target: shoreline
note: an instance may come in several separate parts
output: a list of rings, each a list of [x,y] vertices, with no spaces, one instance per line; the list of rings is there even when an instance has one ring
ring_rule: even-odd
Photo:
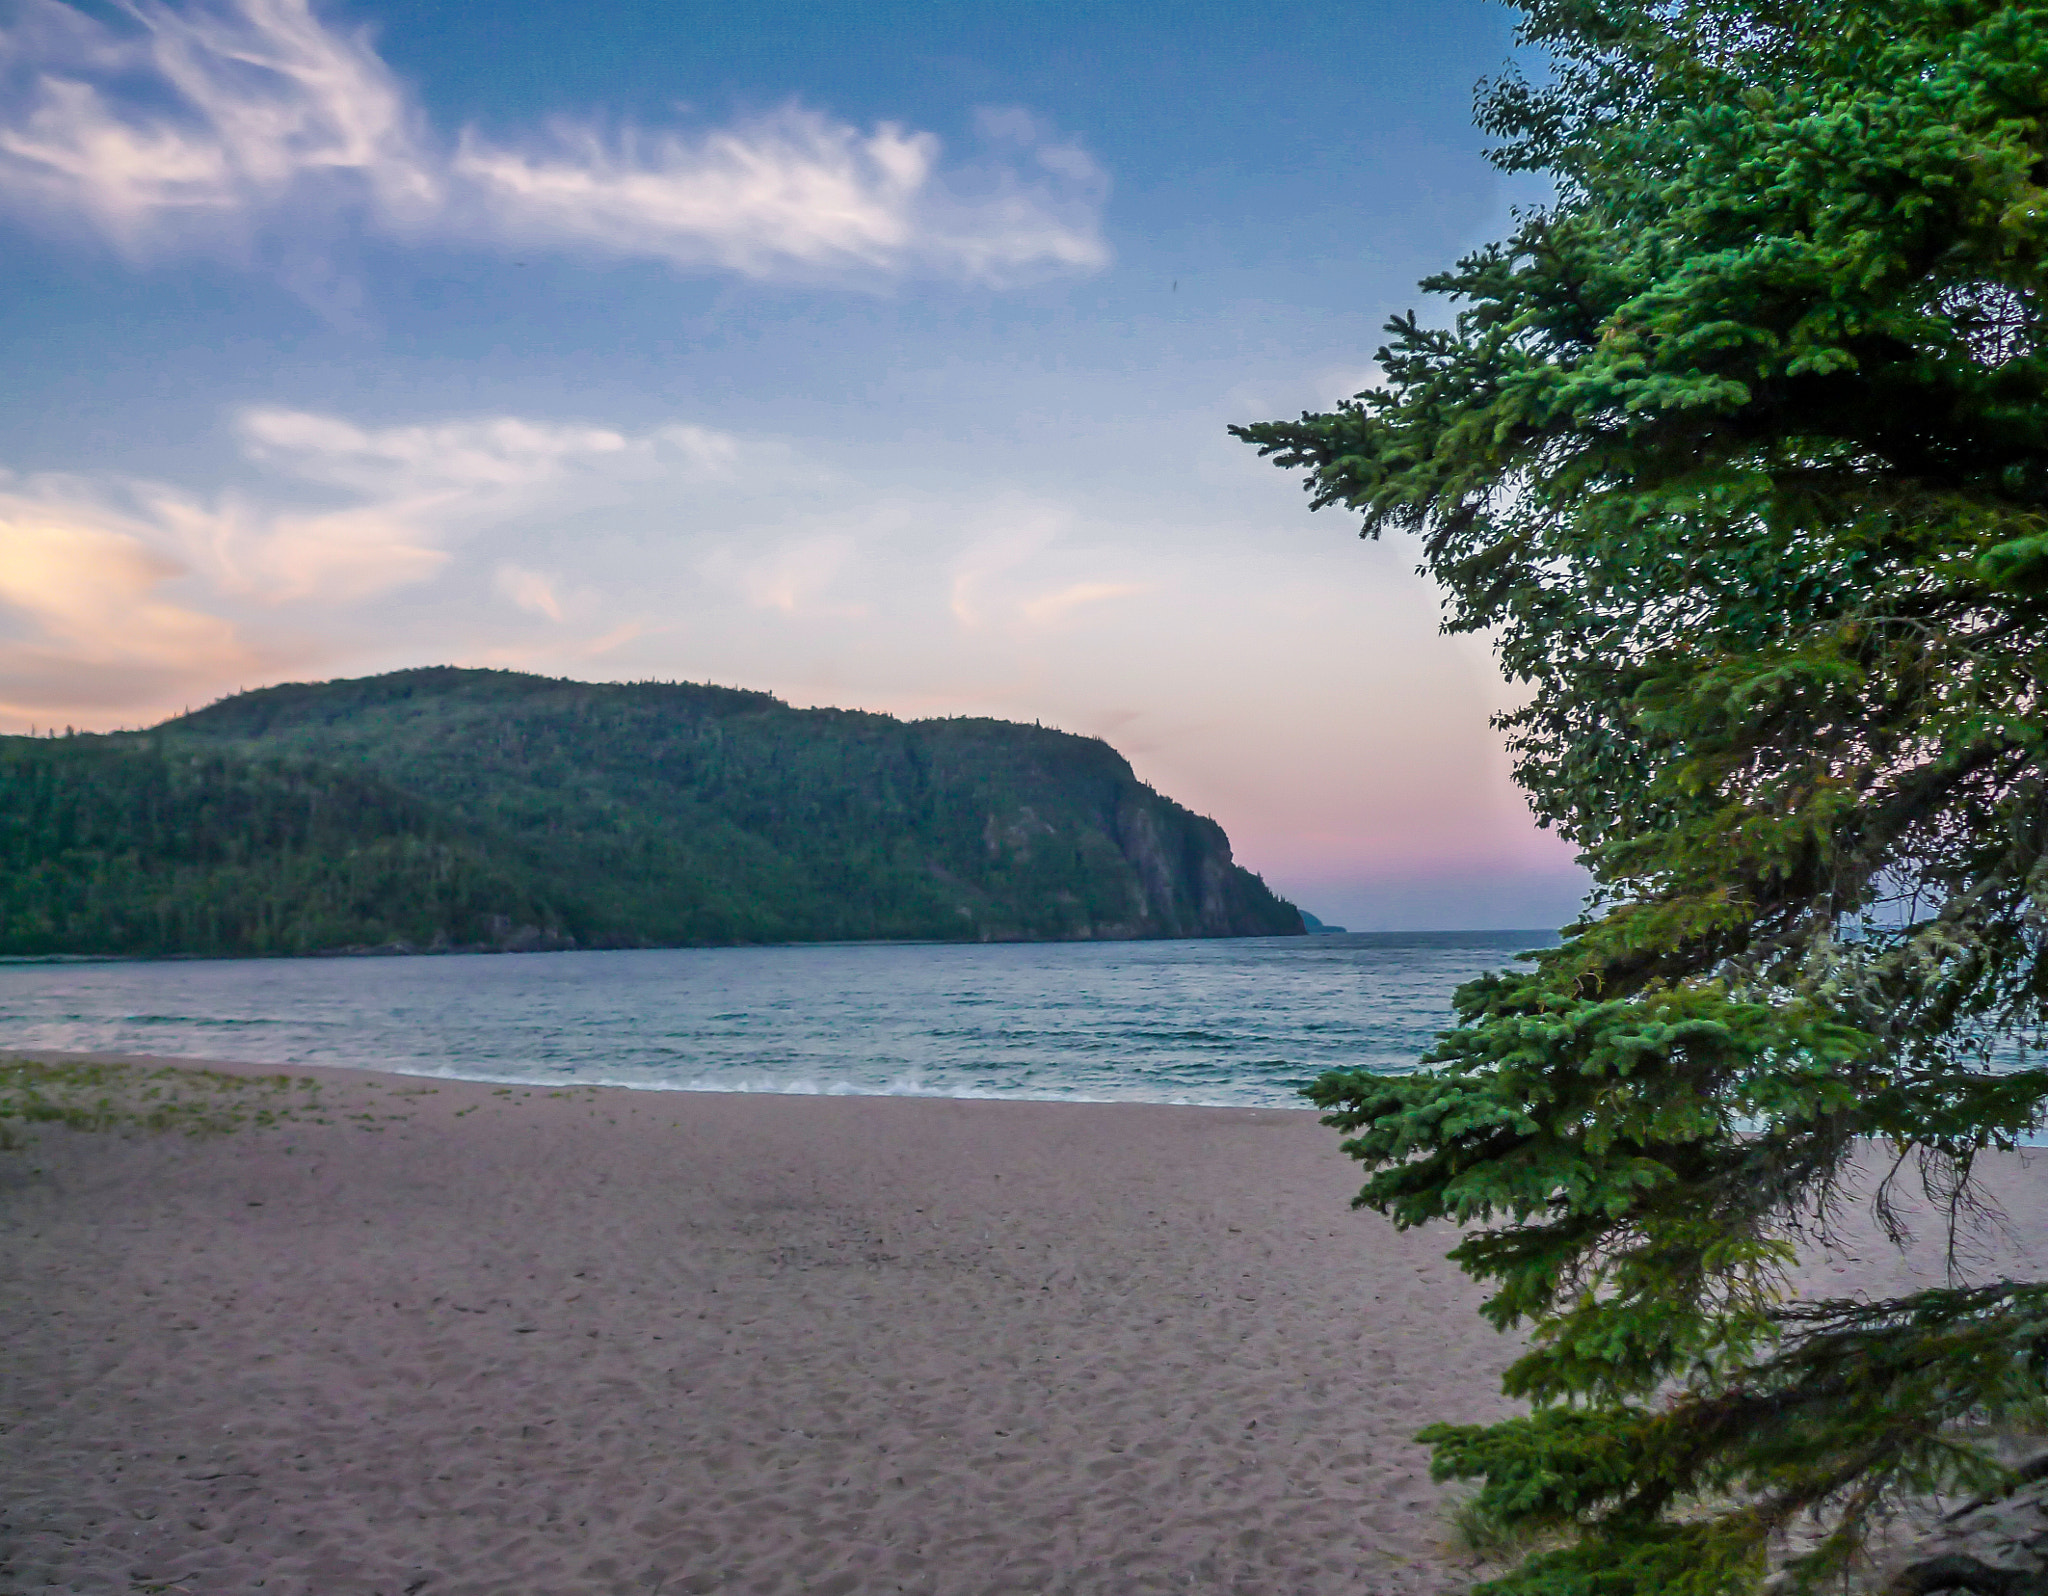
[[[807,1090],[783,1088],[756,1090],[735,1087],[651,1084],[570,1079],[539,1081],[528,1078],[437,1074],[341,1065],[271,1064],[204,1057],[119,1052],[0,1047],[0,1059],[17,1058],[43,1063],[186,1069],[255,1078],[306,1077],[338,1085],[365,1082],[416,1084],[423,1081],[452,1086],[508,1087],[527,1092],[618,1092],[655,1097],[726,1097],[762,1100],[868,1100],[1008,1104],[1043,1107],[1163,1109],[1223,1114],[1273,1114],[1316,1117],[1320,1110],[1288,1104],[1229,1104],[1162,1102],[1150,1099],[1061,1096],[963,1095],[941,1092],[873,1092],[854,1089]]]

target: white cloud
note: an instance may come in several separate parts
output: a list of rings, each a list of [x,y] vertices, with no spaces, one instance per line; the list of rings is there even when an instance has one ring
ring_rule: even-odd
[[[154,540],[147,525],[127,521],[67,491],[67,483],[13,484],[0,493],[0,709],[28,718],[53,706],[120,705],[140,692],[256,671],[277,660],[248,645],[231,622],[166,595],[189,569]]]
[[[1046,627],[1058,625],[1070,619],[1076,610],[1120,598],[1139,595],[1149,591],[1147,584],[1124,582],[1083,581],[1023,601],[1017,608],[1025,621],[1033,625]]]
[[[645,451],[651,442],[600,429],[542,426],[504,417],[412,428],[364,429],[338,418],[274,409],[246,411],[235,423],[247,457],[284,481],[262,491],[228,490],[209,498],[160,483],[111,480],[101,494],[124,503],[220,591],[274,605],[311,600],[346,604],[430,579],[448,564],[448,543],[485,524],[535,509],[591,458]]]
[[[168,651],[226,662],[242,657],[231,626],[217,618],[164,600],[160,589],[188,572],[183,565],[132,531],[96,522],[89,514],[35,496],[0,495],[0,600],[39,621],[48,641],[66,645],[96,659],[147,659]]]
[[[1025,523],[974,542],[954,563],[950,593],[950,611],[961,627],[972,630],[987,624],[999,602],[991,598],[991,590],[1053,542],[1063,528],[1065,518],[1056,513],[1026,517]]]
[[[635,435],[613,429],[500,416],[368,429],[338,417],[263,407],[236,417],[236,429],[249,458],[299,483],[342,489],[358,501],[335,507],[258,507],[233,494],[206,505],[160,489],[145,491],[160,524],[178,529],[181,541],[226,589],[281,603],[321,597],[347,602],[425,581],[449,563],[448,544],[487,526],[513,521],[636,475],[684,484],[714,481],[726,475],[740,454],[737,440],[709,429],[678,425]]]
[[[324,27],[302,0],[238,0],[228,9],[178,8],[144,0],[131,9],[140,29],[118,34],[55,0],[27,0],[21,25],[0,39],[0,192],[20,207],[50,216],[74,215],[135,254],[171,241],[217,238],[224,222],[237,227],[309,184],[346,182],[385,219],[425,218],[442,202],[441,184],[422,148],[418,119],[403,90],[361,35],[343,36]]]
[[[467,540],[615,492],[620,478],[638,476],[662,489],[719,483],[743,456],[738,440],[703,427],[669,426],[643,433],[501,416],[379,428],[308,412],[263,407],[233,418],[245,454],[270,480],[205,496],[174,485],[123,478],[15,477],[0,471],[0,712],[31,718],[37,706],[153,702],[178,684],[243,681],[318,654],[315,635],[339,613],[442,576]],[[559,578],[507,561],[497,567],[493,585],[512,604],[559,624],[571,611]],[[645,628],[636,623],[587,645],[597,651],[618,647]],[[793,593],[805,590],[795,567],[781,577]]]
[[[182,7],[144,0],[128,8],[135,26],[116,32],[57,0],[26,0],[16,25],[0,33],[0,202],[38,221],[83,224],[134,256],[247,242],[291,212],[302,235],[311,218],[350,217],[387,235],[452,239],[653,259],[684,269],[723,269],[751,276],[857,277],[930,272],[995,283],[1046,270],[1096,270],[1108,260],[1097,222],[1107,180],[1090,156],[1019,111],[983,113],[984,160],[947,167],[937,137],[885,122],[865,131],[799,105],[713,131],[616,129],[564,120],[537,134],[496,140],[473,129],[442,139],[363,34],[330,29],[303,0],[199,0]]]
[[[473,187],[486,230],[519,241],[570,242],[620,254],[651,256],[686,266],[711,265],[767,276],[780,265],[888,267],[916,244],[913,205],[932,179],[938,140],[885,124],[868,134],[797,107],[744,128],[688,140],[673,134],[639,135],[630,130],[608,140],[590,127],[559,123],[546,143],[520,150],[496,147],[473,135],[465,136],[454,170]]]
[[[858,618],[869,613],[866,605],[831,596],[853,563],[858,546],[854,537],[843,533],[826,533],[792,540],[749,560],[727,550],[716,552],[705,561],[707,573],[739,591],[751,606],[801,618]]]
[[[711,477],[726,471],[736,455],[732,438],[703,428],[675,426],[634,437],[609,428],[536,422],[516,417],[492,417],[370,430],[339,418],[283,409],[253,408],[236,417],[236,429],[249,455],[303,479],[385,496],[518,491],[557,481],[595,463],[608,469],[651,463],[657,456],[695,476]]]
[[[353,603],[425,581],[439,573],[453,556],[437,544],[438,527],[414,505],[372,504],[326,512],[276,511],[257,519],[230,553],[223,586],[273,605],[318,600],[329,605]]]
[[[555,580],[540,572],[512,564],[501,564],[496,571],[495,584],[499,592],[517,607],[559,623],[564,619],[563,606],[557,593]]]
[[[1060,546],[1070,518],[1061,511],[1043,510],[1014,513],[1009,528],[971,544],[953,563],[949,600],[951,614],[963,630],[973,631],[991,627],[1049,629],[1066,624],[1088,607],[1152,591],[1152,584],[1076,574],[1091,561],[1078,552]]]

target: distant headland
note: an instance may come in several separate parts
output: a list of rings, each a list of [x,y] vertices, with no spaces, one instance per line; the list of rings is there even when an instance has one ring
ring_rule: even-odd
[[[1223,829],[1144,785],[1102,740],[991,719],[898,720],[882,714],[790,707],[766,693],[683,683],[592,684],[500,671],[439,667],[245,692],[142,732],[0,740],[0,954],[229,955],[544,949],[906,939],[1000,941],[1302,934],[1305,917],[1233,861]]]

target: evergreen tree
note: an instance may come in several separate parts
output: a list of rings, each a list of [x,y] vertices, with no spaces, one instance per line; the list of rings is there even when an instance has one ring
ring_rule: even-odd
[[[1505,1385],[1532,1410],[1507,1424],[1431,1429],[1439,1474],[1481,1478],[1480,1508],[1565,1539],[1485,1589],[1517,1596],[1703,1596],[1752,1588],[1774,1529],[1809,1511],[1836,1531],[1797,1570],[1810,1581],[1844,1565],[1870,1512],[1892,1492],[1997,1488],[2002,1471],[1969,1436],[2044,1418],[2048,1287],[2027,1281],[1787,1306],[1779,1288],[1803,1224],[1826,1213],[1857,1150],[1875,1147],[1953,1198],[1981,1150],[2009,1147],[2038,1121],[2048,1073],[2028,1065],[2048,1004],[2048,350],[2048,7],[1997,1],[1520,0],[1523,42],[1548,50],[1546,74],[1485,85],[1480,110],[1501,168],[1549,174],[1556,196],[1509,237],[1422,285],[1458,306],[1446,325],[1395,319],[1378,387],[1326,414],[1235,429],[1365,526],[1416,531],[1454,630],[1489,633],[1531,701],[1503,720],[1536,813],[1579,844],[1598,881],[1593,906],[1558,947],[1457,994],[1457,1023],[1413,1077],[1330,1074],[1311,1093],[1372,1173],[1359,1199],[1407,1226],[1441,1218],[1472,1226],[1451,1256],[1493,1290],[1485,1313],[1531,1334]],[[1943,1588],[2005,1588],[1961,1567]]]

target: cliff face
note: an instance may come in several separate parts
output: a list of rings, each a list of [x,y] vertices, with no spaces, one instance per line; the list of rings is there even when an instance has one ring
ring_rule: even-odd
[[[632,946],[883,938],[1002,940],[1299,934],[1300,914],[1233,863],[1223,830],[1144,786],[1106,743],[988,719],[900,722],[886,716],[790,708],[764,694],[669,683],[601,686],[495,672],[440,669],[248,692],[143,734],[53,742],[0,738],[0,952],[298,952],[340,948]]]
[[[1233,864],[1229,843],[1221,827],[1145,790],[1122,799],[1116,818],[1116,837],[1139,882],[1138,920],[1161,928],[1156,934],[1171,936],[1229,936],[1249,933],[1241,928],[1274,924],[1263,886]]]
[[[1100,818],[1100,837],[1115,846],[1113,859],[1102,849],[1095,870],[1113,888],[1083,914],[1083,897],[1069,889],[1056,892],[1053,901],[1075,912],[1055,935],[1064,939],[1114,939],[1293,935],[1301,924],[1299,912],[1234,863],[1227,837],[1215,822],[1195,815],[1131,778]],[[985,831],[992,857],[1028,862],[1034,841],[1051,852],[1074,845],[1061,827],[1025,805],[1007,818],[991,813]],[[982,940],[1036,940],[1046,934],[985,921],[979,931]]]

